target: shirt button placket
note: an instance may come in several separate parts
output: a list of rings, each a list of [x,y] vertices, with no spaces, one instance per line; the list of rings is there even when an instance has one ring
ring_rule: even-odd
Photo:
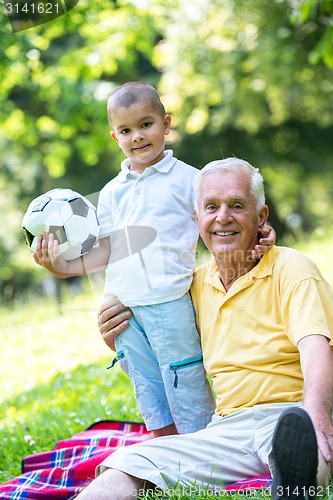
[[[140,179],[141,178],[137,179],[135,184],[134,191],[133,201],[137,200],[137,198],[141,193],[140,183]]]

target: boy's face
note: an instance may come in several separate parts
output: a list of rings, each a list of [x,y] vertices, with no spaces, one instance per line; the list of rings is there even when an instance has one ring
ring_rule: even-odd
[[[170,115],[161,116],[155,109],[151,103],[147,102],[137,102],[128,107],[123,107],[113,110],[109,116],[113,129],[111,132],[111,136],[118,144],[124,153],[131,161],[131,169],[139,173],[143,172],[145,168],[155,164],[164,158],[164,150],[165,136],[169,134],[171,118]]]

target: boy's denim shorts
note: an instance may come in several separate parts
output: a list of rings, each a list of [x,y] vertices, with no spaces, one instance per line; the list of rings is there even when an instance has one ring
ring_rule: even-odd
[[[133,315],[128,328],[115,339],[117,354],[114,361],[118,361],[122,369],[130,378],[138,405],[148,430],[160,429],[174,422],[179,433],[188,433],[203,429],[210,421],[215,408],[214,398],[203,367],[200,340],[195,324],[195,312],[188,292],[182,298],[160,304],[131,307]]]

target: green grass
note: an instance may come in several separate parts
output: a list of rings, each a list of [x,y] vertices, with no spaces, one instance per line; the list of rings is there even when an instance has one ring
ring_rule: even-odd
[[[113,356],[102,340],[96,325],[96,314],[87,310],[91,300],[90,296],[76,298],[70,309],[65,307],[61,313],[55,303],[40,301],[10,309],[0,309],[1,352],[0,357],[0,483],[21,473],[21,461],[24,456],[51,449],[58,441],[84,429],[96,420],[115,419],[138,421],[141,419],[127,378],[116,365],[112,370],[105,370]]]
[[[85,429],[95,421],[109,419],[140,421],[141,417],[133,397],[129,381],[116,365],[111,371],[106,368],[113,356],[102,340],[96,324],[96,305],[91,292],[68,297],[62,310],[52,301],[39,299],[26,304],[15,304],[10,308],[0,308],[0,336],[1,341],[0,364],[0,483],[21,474],[21,459],[28,455],[51,449],[57,442]],[[333,238],[329,240],[309,240],[303,244],[293,245],[307,254],[317,263],[327,280],[333,285],[333,268],[329,265]],[[256,499],[267,498],[267,492],[251,492]],[[190,497],[176,495],[175,499],[183,500]],[[191,494],[192,499],[202,497]]]

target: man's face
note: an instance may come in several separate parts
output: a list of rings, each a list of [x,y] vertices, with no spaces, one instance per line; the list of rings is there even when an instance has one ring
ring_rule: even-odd
[[[231,259],[237,262],[243,262],[249,258],[249,254],[258,242],[258,232],[265,223],[269,212],[266,205],[260,211],[256,207],[256,200],[251,193],[250,180],[248,174],[244,172],[221,171],[208,174],[201,181],[198,203],[197,216],[201,236],[205,244],[217,261]]]
[[[149,102],[143,103],[139,102],[132,105],[126,108],[119,108],[113,112],[110,117],[113,129],[111,136],[117,142],[124,153],[131,161],[131,168],[136,171],[141,172],[146,168],[160,161],[164,156],[164,142],[165,136],[170,132],[170,115],[161,116]]]

